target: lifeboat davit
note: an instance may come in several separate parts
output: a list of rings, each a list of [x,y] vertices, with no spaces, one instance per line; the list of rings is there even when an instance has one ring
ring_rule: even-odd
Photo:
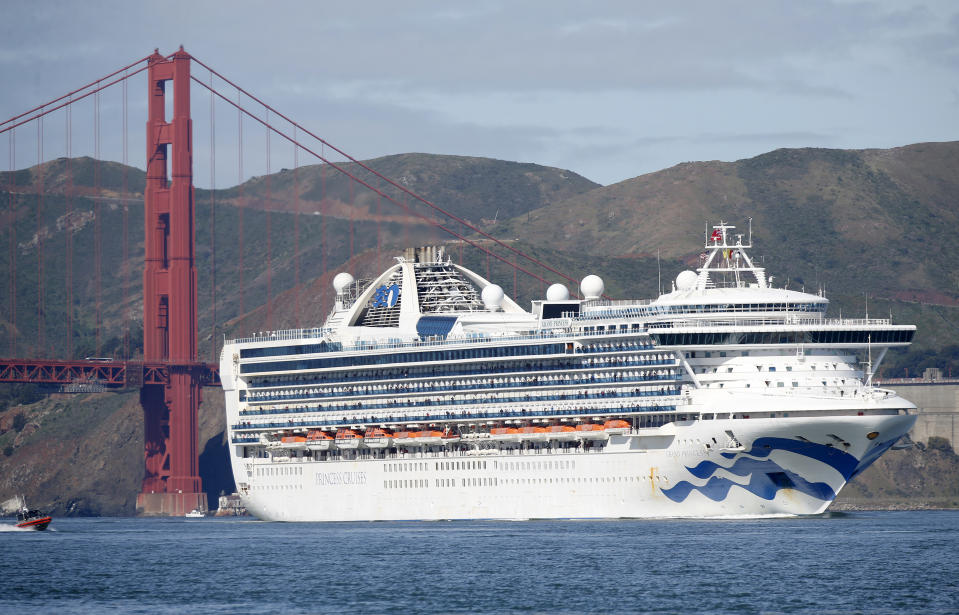
[[[608,437],[603,425],[588,423],[584,423],[577,426],[575,429],[577,437],[586,440],[606,440]]]
[[[329,434],[321,430],[311,430],[307,433],[306,442],[307,449],[315,451],[326,451],[332,449],[334,442],[334,438]]]
[[[357,449],[363,443],[363,436],[356,432],[350,429],[342,429],[337,431],[335,438],[335,445],[338,449],[349,450]]]
[[[363,441],[365,446],[372,449],[379,449],[388,447],[393,435],[385,430],[380,428],[372,428],[366,430]]]

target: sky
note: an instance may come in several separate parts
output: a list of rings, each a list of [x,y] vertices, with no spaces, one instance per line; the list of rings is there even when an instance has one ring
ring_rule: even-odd
[[[952,1],[717,0],[680,2],[483,1],[221,2],[171,0],[156,2],[0,0],[0,122],[44,103],[152,53],[171,54],[178,46],[298,123],[297,139],[306,128],[359,160],[408,152],[478,156],[561,167],[606,185],[689,161],[743,159],[782,147],[889,148],[918,142],[959,140],[959,3]],[[21,168],[62,155],[94,155],[144,168],[146,80],[141,75],[128,80],[126,113],[129,130],[122,132],[123,92],[119,85],[104,91],[97,106],[92,97],[31,124],[0,135],[0,169]],[[226,187],[252,175],[317,162],[307,151],[297,151],[279,134],[266,139],[266,129],[245,118],[240,148],[238,111],[196,85],[192,86],[196,185]],[[215,77],[213,86],[236,101],[237,93]],[[210,73],[194,64],[193,75],[210,84]],[[306,140],[302,142],[321,155],[330,151]],[[281,121],[277,127],[292,137],[292,128]]]

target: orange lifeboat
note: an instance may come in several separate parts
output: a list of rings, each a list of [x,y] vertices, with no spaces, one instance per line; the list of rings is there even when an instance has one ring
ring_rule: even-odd
[[[306,436],[296,435],[287,435],[280,438],[280,447],[283,448],[290,449],[305,448]]]
[[[492,440],[493,439],[511,441],[517,440],[520,436],[518,428],[508,427],[495,427],[490,430]]]
[[[460,434],[456,431],[448,427],[444,430],[442,439],[444,444],[452,444],[461,440]]]
[[[549,439],[550,434],[546,427],[532,426],[525,426],[519,429],[520,438],[525,440],[534,441],[545,441]]]
[[[578,438],[589,440],[604,440],[608,438],[608,435],[605,430],[603,425],[588,423],[579,424],[575,429]]]
[[[568,425],[553,425],[547,428],[550,439],[560,441],[569,441],[575,439],[577,436],[575,428]]]
[[[366,430],[364,437],[364,445],[372,449],[387,448],[393,435],[384,429],[378,428],[371,428]]]
[[[414,444],[419,445],[430,445],[443,443],[443,432],[436,430],[422,430],[424,431],[415,432],[414,440]]]
[[[335,438],[335,444],[338,449],[350,450],[359,448],[363,440],[363,436],[356,432],[350,429],[342,429],[337,431]]]
[[[306,438],[306,445],[309,450],[320,451],[326,451],[331,449],[335,440],[330,434],[318,429],[309,431]]]
[[[621,435],[628,433],[630,429],[630,425],[627,421],[619,419],[605,421],[604,430],[609,434]]]
[[[393,439],[395,445],[400,446],[409,446],[414,444],[418,432],[412,431],[404,430],[395,432]]]

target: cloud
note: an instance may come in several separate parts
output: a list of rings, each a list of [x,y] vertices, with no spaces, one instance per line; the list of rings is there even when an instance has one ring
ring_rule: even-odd
[[[449,2],[277,3],[266,13],[259,1],[238,0],[229,5],[178,0],[158,5],[105,1],[85,5],[63,0],[40,3],[6,3],[4,37],[0,37],[0,76],[6,87],[0,102],[0,118],[6,118],[111,71],[159,46],[166,53],[180,45],[257,95],[359,157],[414,151],[477,155],[563,166],[605,183],[689,159],[732,159],[787,145],[838,145],[860,147],[959,138],[955,84],[959,78],[959,16],[951,2],[749,0],[636,3],[630,0],[590,3],[565,0],[522,2]],[[140,133],[144,86],[130,84],[131,132]],[[235,110],[224,109],[218,117],[218,135],[236,123]],[[131,136],[131,161],[140,157],[144,147]],[[207,110],[194,111],[199,132]],[[77,130],[89,130],[82,119],[75,119]],[[4,147],[0,147],[0,169],[6,166]],[[248,128],[252,154],[255,128]],[[199,91],[194,102],[209,100]]]

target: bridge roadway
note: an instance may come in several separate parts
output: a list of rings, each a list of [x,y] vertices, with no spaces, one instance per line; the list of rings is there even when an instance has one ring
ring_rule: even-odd
[[[170,366],[183,367],[183,363],[164,362],[118,361],[110,359],[60,360],[28,359],[0,359],[0,383],[24,383],[69,385],[81,383],[101,385],[110,388],[136,388],[151,384],[165,385],[170,383]],[[220,386],[219,365],[199,362],[185,365],[196,370],[201,386]]]

